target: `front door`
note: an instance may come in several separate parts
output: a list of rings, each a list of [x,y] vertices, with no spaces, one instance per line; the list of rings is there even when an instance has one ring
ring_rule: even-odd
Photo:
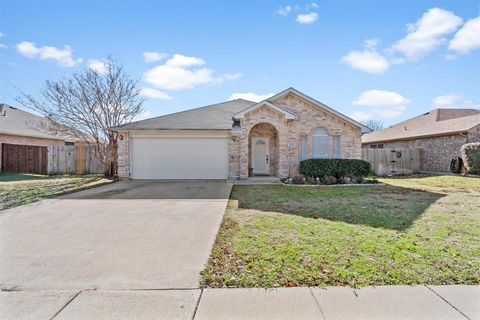
[[[257,137],[252,138],[252,155],[253,175],[267,175],[270,173],[269,166],[270,161],[269,146],[269,138]]]

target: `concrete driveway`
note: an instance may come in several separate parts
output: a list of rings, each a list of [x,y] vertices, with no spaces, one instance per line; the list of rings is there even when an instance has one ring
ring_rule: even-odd
[[[44,290],[93,289],[139,289],[198,288],[199,274],[207,260],[222,218],[232,186],[223,181],[122,181],[113,184],[0,212],[0,284],[3,289],[40,289]]]

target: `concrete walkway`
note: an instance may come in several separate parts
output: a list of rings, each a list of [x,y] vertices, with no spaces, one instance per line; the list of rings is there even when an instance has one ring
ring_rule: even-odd
[[[322,319],[417,319],[480,319],[480,286],[385,286],[357,289],[333,287],[327,289],[313,288],[247,289],[220,289],[152,290],[128,290],[8,291],[0,292],[0,319],[6,320],[13,319],[160,319]]]

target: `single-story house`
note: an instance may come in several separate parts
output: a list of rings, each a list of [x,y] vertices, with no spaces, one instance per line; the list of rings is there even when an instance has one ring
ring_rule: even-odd
[[[46,119],[42,117],[26,111],[18,109],[6,104],[0,104],[0,171],[10,171],[5,167],[7,163],[6,159],[7,155],[5,150],[7,145],[38,146],[46,147],[52,145],[57,145],[74,144],[75,139],[64,135],[60,132],[55,132],[51,123]]]
[[[434,110],[402,122],[385,129],[367,134],[362,137],[362,144],[363,148],[412,148],[421,150],[421,170],[432,172],[449,172],[451,159],[460,155],[460,149],[465,143],[480,141],[480,110],[474,109],[434,109]]]
[[[118,150],[118,170],[120,178],[145,179],[226,179],[245,178],[255,175],[268,175],[282,178],[297,175],[300,160],[311,158],[361,158],[361,137],[369,128],[293,88],[289,88],[259,103],[240,99],[225,102],[126,124],[110,129],[119,133]]]

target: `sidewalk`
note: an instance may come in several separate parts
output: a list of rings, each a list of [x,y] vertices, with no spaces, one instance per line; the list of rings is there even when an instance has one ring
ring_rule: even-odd
[[[4,320],[17,319],[197,319],[377,319],[480,319],[480,286],[384,286],[358,289],[335,287],[327,288],[230,289],[137,290],[98,291],[94,290],[74,291],[0,291],[0,318]]]

